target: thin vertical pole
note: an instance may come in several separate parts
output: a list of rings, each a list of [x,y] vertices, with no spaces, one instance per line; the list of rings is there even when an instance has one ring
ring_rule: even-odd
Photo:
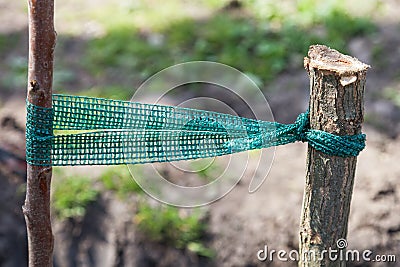
[[[54,0],[28,0],[29,8],[29,55],[28,78],[27,98],[29,102],[35,105],[49,108],[52,104],[52,86],[53,74],[54,52],[56,40],[56,33],[54,29]],[[34,166],[28,164],[27,169],[27,188],[24,206],[22,207],[26,222],[28,237],[29,267],[48,267],[52,266],[53,250],[53,237],[50,216],[50,188],[52,173],[52,167]]]
[[[307,157],[307,170],[300,229],[300,257],[299,266],[345,266],[345,252],[349,213],[354,181],[357,157],[346,157],[330,156],[316,150],[309,146]],[[341,54],[337,51],[321,45],[315,45],[310,47],[308,55],[305,59],[305,67],[309,74],[310,80],[310,120],[311,128],[324,131],[338,135],[352,135],[360,133],[363,120],[364,107],[363,100],[366,76],[366,72],[369,66],[352,57]]]

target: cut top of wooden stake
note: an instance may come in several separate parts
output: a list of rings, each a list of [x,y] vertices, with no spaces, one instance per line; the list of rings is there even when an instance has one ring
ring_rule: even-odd
[[[315,68],[315,69],[331,71],[341,76],[347,76],[349,77],[348,81],[344,80],[343,87],[348,83],[346,82],[352,83],[351,78],[355,73],[367,71],[366,70],[371,67],[355,58],[341,53],[336,50],[323,45],[312,45],[309,50],[308,55],[304,60],[304,65],[307,70],[311,68]]]

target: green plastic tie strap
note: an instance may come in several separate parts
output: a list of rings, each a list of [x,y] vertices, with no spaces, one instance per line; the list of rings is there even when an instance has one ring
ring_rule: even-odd
[[[301,141],[306,141],[314,148],[327,154],[343,157],[356,156],[365,148],[365,135],[338,136],[326,132],[310,129],[308,112],[300,114],[294,124],[284,124],[262,121],[209,111],[177,107],[78,96],[60,95],[53,95],[53,108],[39,107],[27,102],[26,149],[26,159],[29,164],[45,166],[134,164],[156,162],[165,162],[213,157],[255,149],[259,149]]]

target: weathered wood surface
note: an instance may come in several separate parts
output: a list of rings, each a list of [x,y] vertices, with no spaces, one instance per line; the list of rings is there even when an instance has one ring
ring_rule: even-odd
[[[348,225],[348,219],[353,188],[357,157],[344,157],[330,156],[316,150],[309,146],[307,156],[307,170],[300,229],[300,256],[306,255],[305,251],[312,251],[317,256],[316,260],[301,259],[298,266],[345,266],[345,261],[331,261],[327,253],[322,254],[329,249],[337,249],[337,241],[342,238],[346,238]],[[324,131],[338,135],[352,135],[360,133],[363,120],[363,100],[366,76],[366,72],[369,67],[356,59],[342,54],[337,51],[321,45],[313,45],[310,49],[304,63],[305,67],[309,74],[310,80],[310,120],[311,128]]]

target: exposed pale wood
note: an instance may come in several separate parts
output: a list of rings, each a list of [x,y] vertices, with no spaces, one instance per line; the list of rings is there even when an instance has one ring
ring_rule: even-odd
[[[27,97],[29,102],[38,106],[47,107],[51,107],[54,53],[56,38],[56,34],[54,28],[54,4],[53,0],[29,0],[29,63]],[[27,186],[26,197],[23,209],[27,227],[28,238],[29,264],[30,267],[45,267],[52,266],[53,238],[50,216],[50,188],[52,172],[52,168],[48,167],[32,166],[28,164],[27,169]]]
[[[327,155],[308,146],[306,181],[300,229],[300,257],[307,251],[313,251],[317,256],[316,261],[299,260],[299,266],[345,266],[345,261],[330,261],[327,253],[322,257],[323,250],[337,249],[337,240],[347,237],[348,219],[353,188],[357,157],[351,157],[345,158]],[[317,45],[311,47],[304,62],[310,78],[310,118],[311,128],[324,131],[338,135],[351,135],[360,133],[363,120],[363,101],[366,73],[369,66],[360,62],[356,59],[342,54],[325,46]]]

